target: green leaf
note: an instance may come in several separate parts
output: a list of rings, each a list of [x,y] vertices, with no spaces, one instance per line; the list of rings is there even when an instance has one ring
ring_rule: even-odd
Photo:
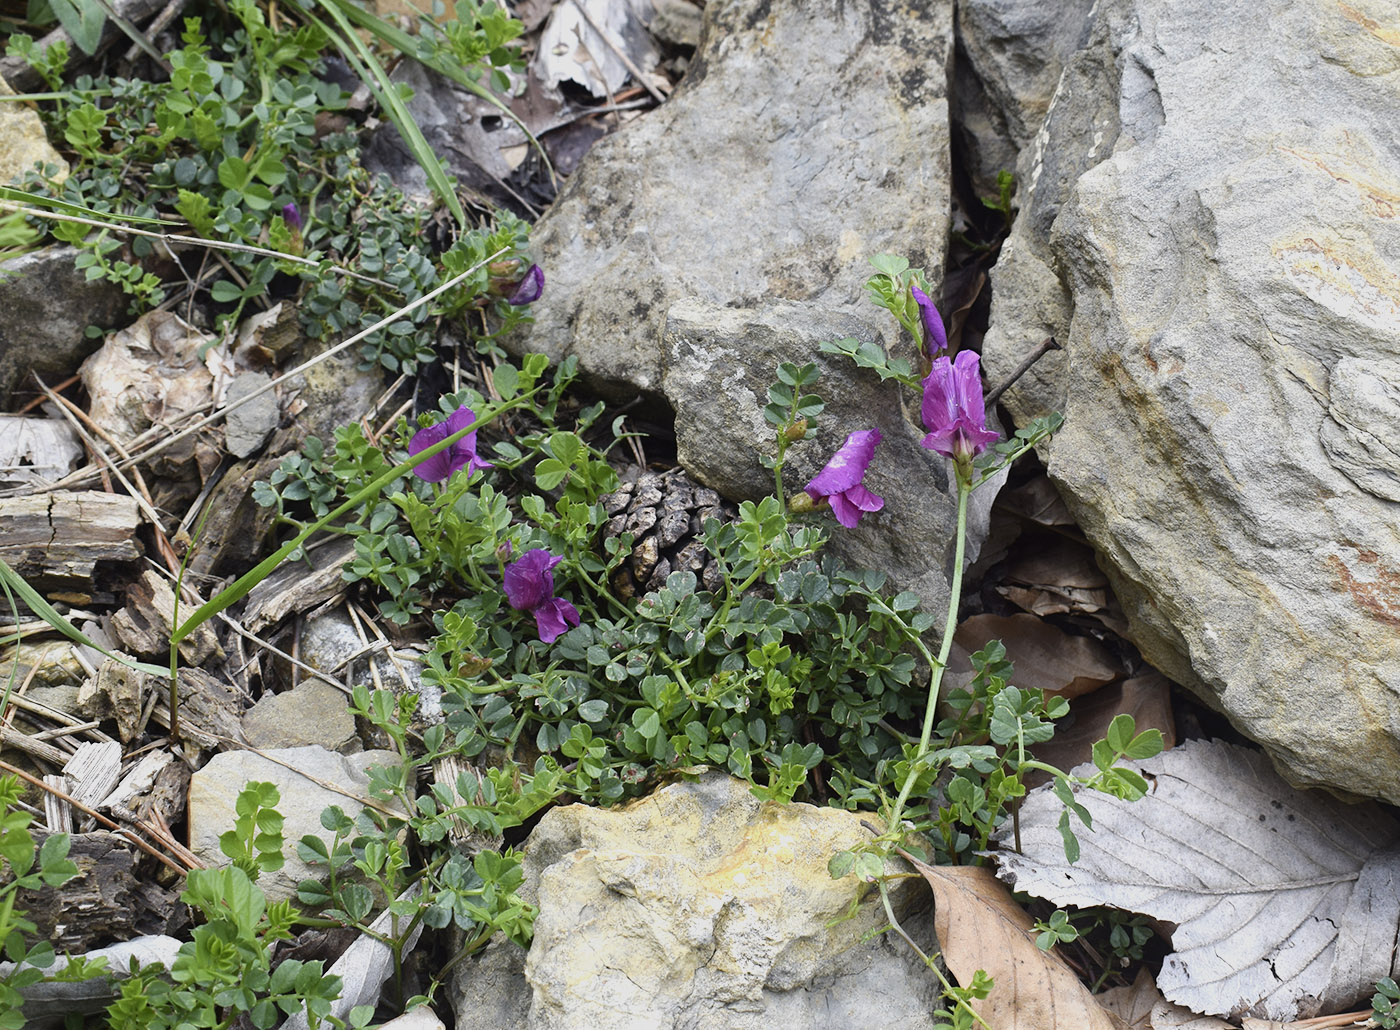
[[[1114,752],[1119,753],[1126,752],[1132,741],[1135,731],[1135,721],[1132,715],[1127,713],[1121,713],[1114,717],[1105,735],[1105,739]]]
[[[544,490],[551,490],[559,486],[570,473],[569,467],[556,459],[548,458],[540,461],[536,467],[535,474],[535,482],[538,488]]]
[[[94,0],[49,0],[50,6],[64,29],[76,45],[89,57],[95,54],[99,45],[106,19],[106,12],[102,5]]]
[[[234,302],[241,298],[242,292],[240,288],[229,279],[221,279],[212,284],[210,291],[211,296],[214,301],[220,303],[229,303]]]
[[[880,254],[870,258],[869,263],[880,272],[897,280],[909,267],[908,260],[900,256],[888,254]]]
[[[547,446],[550,453],[564,465],[571,466],[577,463],[585,448],[583,442],[576,434],[569,432],[557,432],[550,436]]]
[[[1135,760],[1144,760],[1155,756],[1161,753],[1164,747],[1164,741],[1162,733],[1159,729],[1153,728],[1144,731],[1136,736],[1124,750],[1126,757]]]
[[[608,704],[605,700],[596,698],[579,705],[578,712],[581,718],[590,723],[596,723],[605,719],[608,713]]]

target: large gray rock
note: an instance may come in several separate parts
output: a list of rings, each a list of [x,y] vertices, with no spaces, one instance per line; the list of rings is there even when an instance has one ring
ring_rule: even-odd
[[[533,940],[520,977],[513,977],[521,1004],[504,1003],[498,983],[485,992],[486,1005],[478,1007],[471,964],[462,965],[453,989],[459,1029],[552,1030],[556,1028],[742,1030],[774,1027],[931,1026],[939,985],[908,947],[888,933],[863,942],[861,938],[885,921],[877,895],[867,895],[851,919],[842,920],[861,887],[853,875],[832,881],[826,867],[830,855],[869,838],[859,814],[830,808],[759,802],[743,782],[715,773],[695,783],[676,783],[621,809],[601,810],[575,804],[548,812],[533,832],[526,848],[526,892],[540,905]],[[931,941],[930,913],[910,910],[921,893],[905,880],[893,893],[902,923],[917,940]],[[487,970],[496,976],[510,969],[496,955]]]
[[[303,879],[326,876],[326,866],[309,866],[299,857],[296,846],[303,836],[312,835],[330,839],[319,820],[324,809],[335,804],[353,819],[365,806],[355,798],[368,796],[370,766],[398,764],[396,752],[377,750],[346,756],[315,745],[271,750],[263,754],[238,750],[220,752],[190,778],[188,818],[191,851],[210,867],[231,864],[220,848],[219,836],[234,827],[236,797],[248,782],[267,782],[276,785],[281,796],[276,809],[283,815],[283,868],[261,874],[258,884],[272,901],[296,898],[296,885]]]
[[[746,309],[786,299],[849,312],[861,309],[867,257],[886,251],[904,254],[915,266],[941,267],[950,210],[946,75],[951,56],[951,3],[946,0],[898,8],[827,0],[713,0],[706,7],[702,42],[682,84],[666,104],[595,145],[532,236],[535,254],[550,280],[543,298],[533,306],[534,328],[508,342],[514,349],[546,352],[554,361],[574,353],[594,386],[616,397],[658,396],[661,388],[662,333],[670,306],[681,299]]]
[[[1006,372],[1043,331],[1053,332],[1067,350],[1004,397],[1017,420],[1056,406],[1066,413],[1065,429],[1046,450],[1050,473],[1096,548],[1131,621],[1131,635],[1150,661],[1200,694],[1265,747],[1291,781],[1400,801],[1400,446],[1394,427],[1400,423],[1400,148],[1393,130],[1400,55],[1379,27],[1383,4],[1315,5],[1278,0],[1102,0],[1087,45],[1068,65],[1027,169],[1030,197],[994,277],[993,330],[984,341],[991,380]]]
[[[119,323],[127,305],[120,288],[110,282],[87,280],[84,273],[74,267],[75,248],[52,245],[0,264],[0,390],[0,406],[9,405],[11,391],[39,392],[29,374],[35,371],[51,386],[74,373],[81,362],[101,345],[101,339],[87,339],[85,329],[94,324],[107,328]]]

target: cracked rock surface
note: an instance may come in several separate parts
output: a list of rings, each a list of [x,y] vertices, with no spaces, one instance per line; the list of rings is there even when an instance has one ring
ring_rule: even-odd
[[[1043,335],[1052,334],[1066,349],[1041,363],[1003,399],[1018,422],[1051,408],[1064,411],[1065,427],[1046,451],[1049,473],[1096,549],[1131,622],[1130,636],[1153,664],[1203,697],[1264,746],[1290,781],[1400,802],[1400,354],[1400,150],[1393,128],[1400,65],[1394,4],[1114,0],[1096,5],[1085,30],[1086,43],[1067,63],[1039,137],[1020,157],[1020,218],[993,273],[995,298],[985,352],[989,380],[996,381]]]

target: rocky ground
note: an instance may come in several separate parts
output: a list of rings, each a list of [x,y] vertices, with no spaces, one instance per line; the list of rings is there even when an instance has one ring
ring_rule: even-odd
[[[1073,715],[1039,757],[1064,769],[1084,761],[1116,714],[1183,744],[1145,766],[1162,806],[1120,810],[1101,794],[1082,865],[1063,860],[1053,818],[1029,801],[1000,867],[1041,920],[1051,905],[1110,905],[1137,920],[1136,949],[1068,940],[1052,954],[1032,946],[1031,919],[989,873],[984,880],[928,869],[894,891],[894,911],[956,978],[1031,970],[1016,1000],[984,1013],[993,1028],[1365,1026],[1356,1011],[1391,974],[1400,912],[1391,901],[1400,797],[1400,153],[1391,133],[1400,31],[1389,5],[1077,0],[851,5],[833,0],[516,3],[534,52],[529,89],[514,104],[559,172],[558,194],[524,135],[466,93],[404,61],[411,110],[467,194],[533,223],[545,292],[505,348],[577,361],[572,412],[596,401],[643,433],[614,454],[606,533],[635,539],[617,590],[624,598],[663,586],[669,572],[709,568],[699,529],[770,490],[762,402],[778,363],[817,361],[827,405],[814,444],[793,452],[790,482],[805,482],[852,427],[880,424],[883,460],[870,471],[885,510],[832,540],[849,565],[879,569],[933,612],[946,611],[952,562],[953,490],[945,460],[919,446],[917,398],[818,349],[850,336],[913,359],[915,344],[863,297],[868,258],[894,252],[929,270],[954,348],[981,353],[1006,433],[1052,409],[1066,426],[972,511],[953,675],[970,677],[967,656],[999,638],[1016,666],[1018,685],[1070,698]],[[175,620],[173,576],[188,556],[189,585],[201,598],[274,548],[279,531],[253,491],[310,436],[359,422],[373,440],[452,385],[491,383],[492,362],[438,339],[449,360],[419,377],[359,369],[351,352],[303,367],[319,348],[299,337],[290,298],[244,323],[236,349],[170,309],[130,318],[124,297],[75,269],[72,249],[52,245],[10,261],[0,282],[0,555],[95,643],[159,666]],[[60,635],[30,606],[7,622],[0,674],[13,675],[3,765],[36,777],[28,800],[53,830],[71,832],[82,876],[26,898],[31,918],[60,951],[83,952],[122,940],[165,953],[190,931],[181,872],[225,860],[218,842],[249,779],[278,784],[286,840],[321,828],[329,803],[354,816],[389,741],[354,716],[346,697],[357,684],[420,694],[416,733],[442,718],[442,699],[423,679],[427,622],[386,619],[378,596],[343,579],[343,540],[311,550],[179,645],[183,671],[179,740],[155,670],[132,670]],[[452,970],[437,1015],[454,1027],[933,1025],[941,986],[869,899],[841,921],[853,899],[848,880],[832,880],[826,858],[860,840],[870,814],[758,801],[743,782],[713,771],[618,808],[562,805],[508,834],[525,849],[523,896],[540,908],[528,950],[499,936]],[[371,970],[375,941],[355,934],[307,932],[284,953]],[[370,165],[427,198],[426,184],[395,135],[381,128],[365,147]],[[291,848],[259,881],[270,899],[291,898],[309,869]],[[408,970],[419,984],[460,943],[429,933]],[[583,48],[586,10],[608,21],[610,42]],[[346,981],[373,1004],[389,968]],[[37,118],[18,124],[26,146],[46,147]],[[0,70],[19,89],[37,89],[13,60]],[[1048,337],[1057,346],[1011,381]],[[10,144],[0,149],[28,168],[33,157]]]

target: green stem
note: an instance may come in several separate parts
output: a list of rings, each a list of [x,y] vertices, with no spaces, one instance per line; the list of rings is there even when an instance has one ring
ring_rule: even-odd
[[[964,568],[968,498],[971,491],[970,478],[959,467],[957,471],[958,501],[954,563],[950,585],[950,594],[943,638],[938,655],[931,671],[926,708],[919,745],[889,820],[889,831],[897,833],[903,811],[920,771],[920,762],[928,752],[942,678],[951,649],[957,622]]]

